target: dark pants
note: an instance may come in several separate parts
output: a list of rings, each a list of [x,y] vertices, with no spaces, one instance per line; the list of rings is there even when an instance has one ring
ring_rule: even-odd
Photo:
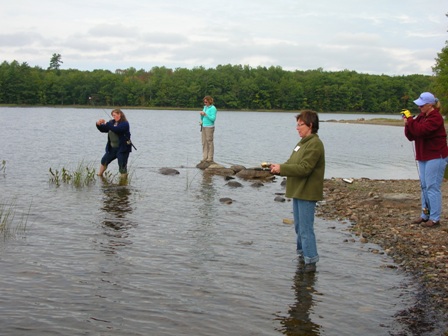
[[[128,158],[130,153],[128,152],[120,152],[119,153],[118,148],[111,148],[110,151],[105,153],[101,160],[102,165],[107,167],[110,163],[111,162],[116,159],[118,160],[119,171],[122,175],[127,173],[127,168]]]

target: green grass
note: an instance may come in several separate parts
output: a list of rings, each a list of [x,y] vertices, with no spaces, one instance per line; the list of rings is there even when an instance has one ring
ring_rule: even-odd
[[[4,175],[6,174],[6,161],[4,160],[2,160],[0,168],[0,172]]]
[[[19,219],[17,219],[16,205],[14,200],[7,203],[0,203],[0,234],[4,241],[5,240],[13,238],[20,232],[25,232],[27,228],[27,224],[29,212],[21,215]]]
[[[49,168],[50,177],[49,182],[59,186],[62,184],[71,185],[78,188],[91,185],[95,183],[96,178],[95,169],[91,165],[87,165],[82,162],[73,170],[71,170],[64,167],[60,170]]]
[[[84,187],[88,187],[95,184],[98,177],[103,181],[103,183],[112,184],[118,175],[119,184],[124,185],[130,183],[132,173],[128,173],[126,177],[122,177],[119,173],[114,174],[109,170],[105,171],[102,177],[97,176],[96,171],[92,164],[87,164],[82,160],[75,169],[71,169],[63,167],[60,170],[49,167],[49,183],[57,186],[58,187],[62,185],[69,185],[79,189]]]

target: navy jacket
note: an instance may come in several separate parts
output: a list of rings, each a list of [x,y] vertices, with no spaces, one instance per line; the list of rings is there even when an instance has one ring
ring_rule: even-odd
[[[107,133],[111,131],[117,134],[119,138],[119,147],[118,152],[131,152],[132,150],[131,136],[129,122],[126,121],[118,123],[115,127],[115,122],[113,119],[104,124],[99,125],[95,125],[99,131],[103,133]],[[111,146],[110,139],[108,135],[108,140],[106,146],[106,152],[110,152]]]

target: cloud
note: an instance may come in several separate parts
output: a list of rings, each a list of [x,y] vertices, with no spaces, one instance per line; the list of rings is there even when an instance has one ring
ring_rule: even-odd
[[[446,10],[440,0],[427,0],[425,8],[432,8],[427,12],[422,11],[421,1],[409,0],[405,4],[388,0],[364,1],[354,0],[301,2],[294,0],[236,0],[223,3],[219,0],[171,0],[167,2],[152,0],[139,1],[97,0],[68,0],[60,3],[55,0],[42,0],[37,3],[27,0],[17,0],[3,4],[0,18],[4,26],[0,35],[3,57],[8,61],[16,60],[46,67],[53,53],[61,53],[64,67],[88,70],[94,67],[112,70],[129,67],[148,69],[155,65],[174,68],[199,66],[212,67],[221,64],[241,64],[253,66],[278,66],[290,70],[300,69],[351,70],[370,73],[403,74],[417,73],[430,74],[434,59],[444,46],[448,21],[445,16]]]
[[[18,33],[4,34],[0,34],[0,44],[3,48],[7,48],[11,47],[13,48],[33,45],[41,43],[45,44],[45,39],[41,35],[37,33],[17,32]]]

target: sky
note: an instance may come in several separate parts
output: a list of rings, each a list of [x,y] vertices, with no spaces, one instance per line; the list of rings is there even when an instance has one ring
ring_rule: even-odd
[[[75,69],[92,71],[96,69],[111,70],[134,68],[147,70],[160,65],[171,69],[200,67],[214,68],[218,65],[247,65],[251,67],[263,67],[278,66],[288,71],[322,69],[326,71],[352,70],[359,73],[395,75],[424,74],[430,76],[438,54],[445,46],[448,39],[448,0],[442,0],[197,0],[15,0],[2,2],[0,14],[0,62],[16,61],[47,69],[53,54],[61,54],[61,69]]]

